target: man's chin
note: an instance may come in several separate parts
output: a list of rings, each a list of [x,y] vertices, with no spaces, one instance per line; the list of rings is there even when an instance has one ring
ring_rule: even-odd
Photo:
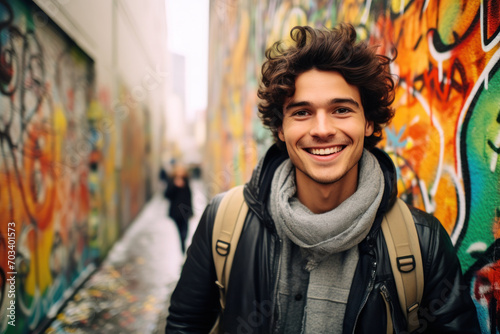
[[[338,179],[330,179],[332,178],[326,179],[320,179],[316,178],[318,179],[313,179],[314,181],[320,185],[330,185],[334,184],[338,182]]]
[[[311,180],[320,185],[329,185],[334,184],[340,180],[342,178],[340,177],[333,177],[330,175],[323,176],[313,175],[307,175]]]

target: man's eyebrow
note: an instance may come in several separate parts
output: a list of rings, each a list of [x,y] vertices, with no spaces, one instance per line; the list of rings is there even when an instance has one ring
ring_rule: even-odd
[[[307,101],[304,101],[294,102],[293,101],[287,105],[286,106],[284,110],[284,111],[288,111],[289,110],[298,107],[309,106],[313,105],[311,103]]]
[[[352,98],[335,98],[329,101],[330,106],[331,105],[336,104],[349,104],[353,105],[358,108],[360,108],[360,106],[358,102]]]
[[[335,99],[331,99],[328,103],[328,105],[343,104],[350,104],[358,108],[360,108],[360,106],[358,102],[352,98],[333,98]],[[295,102],[293,101],[287,105],[284,109],[284,111],[287,111],[294,108],[299,107],[309,106],[313,105],[309,102],[307,101],[301,101]]]

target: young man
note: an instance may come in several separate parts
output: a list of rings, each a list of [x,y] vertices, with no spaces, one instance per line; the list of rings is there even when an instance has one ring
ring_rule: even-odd
[[[394,82],[389,72],[390,58],[378,55],[365,43],[357,41],[353,26],[341,25],[337,29],[319,30],[308,27],[296,27],[292,31],[293,46],[277,43],[266,52],[267,59],[262,68],[262,83],[258,92],[260,117],[273,133],[276,143],[259,163],[250,181],[245,185],[244,196],[249,208],[242,234],[236,249],[226,296],[225,312],[220,312],[219,296],[212,254],[212,232],[214,220],[221,196],[216,197],[207,207],[194,237],[178,284],[172,296],[166,333],[208,333],[219,316],[220,333],[369,333],[406,332],[406,321],[400,307],[387,249],[380,226],[383,216],[393,206],[397,196],[395,167],[389,157],[375,146],[380,140],[382,127],[391,120]],[[418,232],[424,270],[425,286],[419,314],[420,328],[417,332],[438,333],[480,333],[475,308],[462,278],[460,266],[449,238],[437,219],[412,207],[411,211]],[[388,324],[384,298],[389,302],[393,324]]]

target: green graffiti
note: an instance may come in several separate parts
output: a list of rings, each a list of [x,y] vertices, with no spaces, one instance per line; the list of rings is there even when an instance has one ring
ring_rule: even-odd
[[[499,156],[492,145],[498,146],[498,139],[500,132],[500,124],[498,120],[500,109],[500,70],[488,81],[488,89],[482,89],[478,94],[476,102],[469,112],[471,116],[468,124],[465,140],[461,145],[466,145],[466,159],[469,173],[468,178],[470,182],[470,192],[466,195],[470,196],[470,205],[467,232],[458,251],[464,271],[470,267],[487,247],[494,241],[495,223],[498,219],[497,212],[500,207],[500,199],[498,195],[498,191],[500,184],[500,165]]]

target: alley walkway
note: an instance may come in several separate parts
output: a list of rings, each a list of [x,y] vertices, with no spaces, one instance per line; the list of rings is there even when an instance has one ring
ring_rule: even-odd
[[[101,267],[78,291],[59,314],[45,333],[133,333],[148,334],[163,333],[164,329],[169,297],[178,279],[184,258],[181,252],[179,237],[175,224],[167,215],[168,203],[158,191],[147,204],[119,241],[113,247]],[[201,181],[193,180],[191,184],[193,194],[194,216],[191,220],[186,246],[190,244],[191,239],[207,201]]]

